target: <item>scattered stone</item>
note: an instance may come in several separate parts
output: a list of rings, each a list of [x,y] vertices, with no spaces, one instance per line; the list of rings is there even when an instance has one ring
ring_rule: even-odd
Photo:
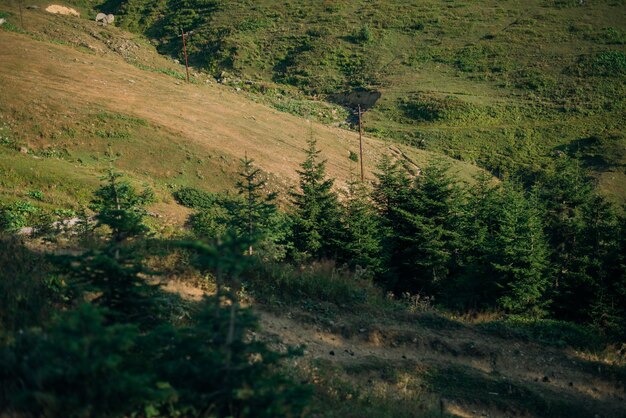
[[[27,147],[22,146],[21,148],[20,146],[19,152],[23,154],[28,154],[29,150]]]
[[[40,7],[36,5],[30,5],[25,7],[27,8],[25,9],[32,10],[36,10],[40,9]]]
[[[0,26],[2,26],[6,21],[6,19],[4,18],[0,18]]]
[[[95,20],[99,25],[106,26],[113,23],[115,19],[114,15],[110,14],[98,13],[95,19]]]

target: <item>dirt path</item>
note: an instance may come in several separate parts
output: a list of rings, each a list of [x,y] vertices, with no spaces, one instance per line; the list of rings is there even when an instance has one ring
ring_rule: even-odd
[[[345,331],[352,326],[348,323],[337,324],[334,330],[322,326],[296,320],[289,314],[280,316],[266,311],[260,311],[262,327],[267,334],[275,336],[285,344],[296,346],[305,345],[305,359],[321,359],[344,365],[352,365],[365,362],[382,361],[400,367],[405,364],[407,370],[416,363],[439,369],[459,366],[482,373],[495,375],[514,384],[532,388],[539,393],[548,391],[568,402],[580,402],[603,417],[626,417],[626,397],[623,386],[601,370],[592,370],[581,366],[585,363],[574,350],[561,350],[519,341],[511,341],[485,335],[469,328],[454,330],[433,330],[402,324],[387,327],[375,323],[368,327]],[[449,410],[458,414],[463,409],[456,403]],[[501,416],[496,412],[492,409],[491,416]]]
[[[553,397],[567,404],[580,405],[603,418],[626,418],[626,392],[623,379],[612,375],[610,365],[586,360],[584,354],[571,349],[561,349],[513,339],[506,339],[490,335],[470,325],[424,327],[418,323],[418,316],[395,319],[364,318],[353,314],[346,314],[334,320],[323,320],[309,313],[294,309],[274,310],[260,305],[253,307],[259,316],[261,328],[260,337],[273,343],[277,349],[284,349],[288,346],[305,346],[304,359],[308,361],[322,360],[343,367],[373,364],[386,364],[405,373],[415,373],[415,367],[444,371],[450,368],[460,368],[479,375],[490,376],[509,383],[514,390],[521,387],[540,396]],[[505,411],[483,402],[473,402],[463,397],[445,396],[447,411],[458,416],[467,417],[488,415],[492,417],[511,416],[511,410]],[[199,300],[204,292],[190,285],[172,281],[165,286],[165,290],[175,292],[190,300]],[[515,416],[542,416],[525,414],[514,408]],[[500,397],[504,393],[488,393],[489,396]]]

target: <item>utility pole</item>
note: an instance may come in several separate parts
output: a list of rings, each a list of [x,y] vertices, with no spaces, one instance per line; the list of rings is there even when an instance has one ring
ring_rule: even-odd
[[[360,157],[359,155],[360,161],[360,168],[361,180],[363,183],[364,179],[364,173],[363,152],[362,127],[362,113],[361,106],[359,103],[358,108],[358,113],[359,135],[359,141]]]
[[[23,4],[22,6],[23,0],[20,0],[19,3],[19,11],[20,15],[21,27],[24,31],[25,30],[23,16]]]
[[[183,48],[185,60],[186,72],[186,80],[188,84],[190,80],[189,71],[189,69],[188,58],[186,44],[186,36],[192,33],[193,32],[189,32],[187,35],[184,31],[181,27],[181,33],[183,44]]]

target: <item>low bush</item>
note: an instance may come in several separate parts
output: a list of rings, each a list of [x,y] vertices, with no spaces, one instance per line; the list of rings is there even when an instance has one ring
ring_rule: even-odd
[[[48,273],[48,266],[43,256],[28,249],[20,238],[6,236],[0,238],[0,331],[13,331],[38,323],[43,320],[51,308],[51,304],[54,300],[55,288],[55,283]]]
[[[221,205],[228,199],[224,196],[216,193],[212,193],[189,187],[185,187],[173,193],[175,200],[180,204],[189,208],[196,209],[208,209],[212,208],[216,205]]]
[[[385,302],[382,290],[376,287],[371,280],[367,278],[367,273],[363,271],[352,272],[344,268],[339,268],[331,261],[322,261],[306,267],[297,267],[286,264],[257,263],[247,276],[248,280],[247,285],[255,296],[262,301],[271,303],[277,300],[281,302],[308,301],[312,300],[332,303],[340,307],[350,307],[361,305],[382,306]]]
[[[14,231],[27,226],[32,222],[40,211],[40,209],[27,201],[17,201],[10,204],[7,204],[0,206],[0,231]]]

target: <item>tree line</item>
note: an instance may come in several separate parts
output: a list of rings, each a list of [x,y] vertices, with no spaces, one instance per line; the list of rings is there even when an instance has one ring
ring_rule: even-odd
[[[407,294],[434,297],[440,306],[457,311],[496,311],[525,318],[551,318],[593,325],[614,336],[626,336],[626,287],[624,235],[626,225],[624,213],[595,191],[593,180],[577,161],[563,156],[528,185],[513,178],[497,181],[484,172],[470,184],[460,183],[450,172],[450,165],[443,160],[431,161],[417,177],[409,173],[400,163],[385,155],[379,163],[374,182],[369,183],[352,180],[342,192],[336,192],[332,179],[327,177],[323,160],[315,140],[310,139],[304,161],[298,170],[299,187],[289,193],[289,204],[284,212],[278,209],[275,194],[265,194],[261,171],[248,159],[244,159],[237,197],[215,197],[192,216],[191,225],[200,235],[217,236],[230,225],[243,239],[259,241],[259,254],[269,259],[300,263],[315,260],[330,259],[354,269],[365,269],[376,283],[396,295]],[[182,204],[190,190],[177,193]]]
[[[299,186],[288,195],[290,205],[279,209],[276,193],[269,192],[263,172],[247,157],[243,159],[235,196],[182,188],[174,194],[178,202],[197,209],[189,220],[193,235],[164,239],[152,235],[146,223],[146,207],[155,197],[150,190],[139,192],[112,170],[90,201],[95,223],[83,212],[75,229],[80,249],[72,253],[42,254],[14,237],[2,237],[0,249],[0,412],[28,416],[303,416],[310,402],[311,388],[296,381],[279,366],[298,352],[278,353],[250,334],[258,325],[252,312],[239,303],[244,282],[272,273],[272,266],[279,266],[279,274],[304,289],[308,275],[293,273],[300,267],[329,259],[359,274],[360,282],[329,274],[318,284],[342,280],[336,291],[349,293],[347,286],[372,283],[396,295],[427,296],[442,308],[459,311],[495,310],[520,318],[551,318],[593,325],[611,338],[624,339],[626,289],[624,254],[624,214],[595,192],[592,181],[575,161],[563,158],[530,185],[510,179],[499,182],[483,173],[469,186],[454,179],[445,161],[433,161],[415,177],[389,157],[381,158],[374,183],[350,181],[341,196],[335,189],[315,140],[311,139],[299,171]],[[158,278],[169,274],[162,261],[151,268],[150,259],[163,259],[177,253],[192,270],[215,283],[215,294],[194,304],[163,292]],[[316,295],[331,294],[315,287]]]

